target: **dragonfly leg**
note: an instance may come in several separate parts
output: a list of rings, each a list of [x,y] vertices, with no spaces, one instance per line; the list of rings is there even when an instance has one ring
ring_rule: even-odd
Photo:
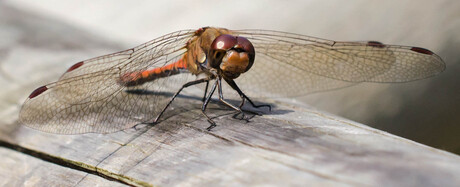
[[[158,116],[155,118],[154,123],[156,123],[160,118],[166,110],[170,105],[183,89],[193,85],[199,84],[205,82],[209,82],[209,78],[207,77],[205,78],[199,79],[185,83],[173,96],[171,99]]]
[[[207,106],[210,101],[213,94],[215,90],[218,83],[217,80],[213,85],[209,93],[209,95],[207,95],[203,103],[202,108],[201,110],[203,115],[207,118],[208,122],[211,124],[209,127],[205,128],[209,131],[213,128],[216,127],[216,124],[205,112]],[[209,79],[208,82],[209,84]]]
[[[242,100],[242,101],[239,107],[241,108],[244,104],[246,99],[254,108],[267,107],[271,112],[271,106],[269,105],[255,105],[240,89],[234,81],[235,80],[229,79],[225,79],[225,80],[233,89],[237,91],[240,96]]]
[[[219,95],[219,100],[231,108],[239,112],[235,115],[233,116],[235,117],[241,114],[243,116],[240,118],[238,119],[249,121],[250,118],[253,118],[251,117],[246,117],[244,113],[241,109],[240,107],[237,107],[233,105],[226,101],[225,100],[223,96],[221,80],[219,77],[217,80],[219,91],[218,89]]]
[[[209,84],[209,80],[207,80],[206,83],[204,94],[202,99],[203,103],[206,99],[208,88]]]
[[[219,77],[217,80],[218,86],[219,100],[231,108],[240,112],[241,112],[243,111],[239,108],[235,106],[234,106],[226,101],[224,99],[222,91],[221,79]]]

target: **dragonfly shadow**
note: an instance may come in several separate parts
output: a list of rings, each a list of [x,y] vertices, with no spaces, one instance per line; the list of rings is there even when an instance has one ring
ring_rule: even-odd
[[[152,95],[168,97],[171,97],[175,94],[171,92],[168,92],[154,91],[139,89],[134,89],[132,90],[126,90],[125,92],[130,94],[139,95]],[[201,100],[202,98],[196,96],[182,95],[178,95],[177,98],[190,99],[197,100]]]
[[[270,111],[268,107],[263,106],[258,108],[251,106],[250,102],[246,102],[244,106],[241,109],[246,112],[257,114],[270,115],[281,115],[293,112],[293,110],[289,110],[279,109],[277,105],[273,103],[257,102],[256,105],[268,105],[272,108],[271,109]],[[139,95],[157,95],[167,97],[171,97],[175,94],[171,92],[151,91],[152,90],[137,89],[133,89],[131,90],[126,90],[125,92],[132,94]],[[194,100],[197,101],[202,101],[203,99],[202,97],[186,95],[178,95],[177,98]],[[215,103],[223,107],[222,109],[227,110],[232,110],[228,108],[227,108],[225,104],[214,98],[215,99],[211,99],[211,103]],[[239,106],[241,102],[241,100],[235,99],[224,99],[228,102],[235,106]]]

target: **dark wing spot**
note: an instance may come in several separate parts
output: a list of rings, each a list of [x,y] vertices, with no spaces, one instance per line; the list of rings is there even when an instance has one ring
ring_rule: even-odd
[[[367,46],[375,47],[379,48],[383,48],[386,46],[382,43],[377,41],[368,41]]]
[[[42,86],[36,89],[30,94],[28,98],[31,99],[39,95],[44,92],[48,89],[46,86]]]
[[[418,47],[412,47],[410,50],[420,53],[429,55],[433,55],[434,53],[431,51],[430,50]]]
[[[78,68],[84,64],[84,62],[82,61],[80,62],[79,62],[71,66],[66,72],[69,72],[74,70]]]

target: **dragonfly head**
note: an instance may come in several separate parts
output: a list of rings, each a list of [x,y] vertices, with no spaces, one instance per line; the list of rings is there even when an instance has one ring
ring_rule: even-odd
[[[252,66],[255,58],[255,53],[254,48],[251,42],[247,39],[243,37],[226,34],[222,34],[215,39],[214,40],[211,45],[209,60],[210,64],[212,68],[220,69],[223,74],[226,78],[233,79],[237,78],[240,74],[245,72],[249,70]]]

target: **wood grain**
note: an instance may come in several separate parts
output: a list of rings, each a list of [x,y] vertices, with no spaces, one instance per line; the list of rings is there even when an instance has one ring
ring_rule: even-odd
[[[458,156],[391,135],[348,120],[309,109],[278,104],[272,112],[261,116],[255,116],[248,122],[233,118],[234,112],[219,104],[211,103],[209,112],[219,125],[210,132],[203,130],[209,125],[199,112],[200,100],[184,97],[178,99],[173,110],[168,110],[167,119],[154,126],[146,126],[110,134],[59,135],[43,133],[13,124],[4,126],[1,130],[1,140],[17,146],[54,156],[61,161],[54,165],[57,169],[64,167],[62,161],[95,171],[90,176],[100,175],[120,183],[141,186],[194,186],[203,185],[214,186],[241,185],[246,186],[261,185],[286,186],[323,185],[346,186],[439,186],[454,186],[459,183],[458,177],[460,160]],[[15,175],[23,181],[33,180],[38,177],[45,182],[48,174],[42,176],[29,171]],[[82,176],[79,180],[86,181],[86,176]],[[79,170],[74,165],[68,168]],[[21,151],[16,148],[9,152]],[[5,162],[0,162],[3,167]]]

